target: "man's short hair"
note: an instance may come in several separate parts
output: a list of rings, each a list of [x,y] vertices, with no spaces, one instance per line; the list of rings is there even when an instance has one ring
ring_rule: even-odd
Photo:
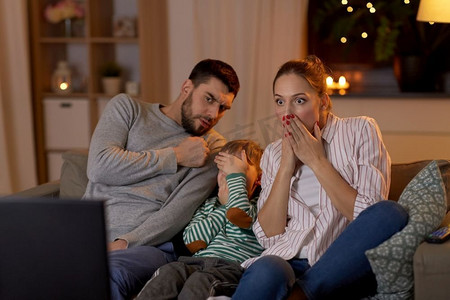
[[[233,68],[228,64],[224,62],[219,60],[209,59],[205,59],[196,64],[191,73],[189,78],[193,83],[195,88],[196,87],[201,84],[209,81],[211,77],[215,77],[225,84],[230,92],[236,97],[239,90],[240,86],[239,80],[237,75]]]

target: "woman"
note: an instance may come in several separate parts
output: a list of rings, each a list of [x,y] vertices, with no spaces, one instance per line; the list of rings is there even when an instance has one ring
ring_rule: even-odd
[[[282,299],[295,293],[297,299],[356,299],[376,293],[376,280],[364,252],[375,247],[403,228],[407,224],[408,215],[395,201],[380,201],[387,198],[390,184],[390,159],[382,140],[376,121],[367,117],[360,117],[341,119],[331,113],[331,101],[326,92],[325,79],[328,75],[322,62],[316,56],[308,56],[305,60],[290,61],[281,66],[273,82],[273,90],[276,114],[283,126],[283,138],[266,147],[261,164],[263,170],[261,195],[258,202],[258,218],[253,227],[256,237],[265,250],[260,257],[247,260],[243,265],[247,268],[232,299]]]

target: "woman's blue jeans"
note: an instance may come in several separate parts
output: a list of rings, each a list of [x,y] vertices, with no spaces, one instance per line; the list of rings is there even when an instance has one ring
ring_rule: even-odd
[[[309,299],[356,299],[375,294],[376,290],[376,280],[365,253],[366,250],[374,248],[402,229],[407,224],[408,214],[399,204],[393,201],[381,201],[365,209],[342,233],[330,246],[321,258],[311,267],[306,259],[293,259],[286,261],[279,257],[272,255],[262,257],[255,262],[244,272],[233,298],[246,300],[255,299],[287,299],[294,283],[298,284]]]

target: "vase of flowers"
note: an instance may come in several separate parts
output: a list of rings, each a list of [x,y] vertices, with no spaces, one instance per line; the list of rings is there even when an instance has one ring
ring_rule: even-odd
[[[84,15],[84,10],[82,5],[78,2],[74,0],[62,0],[54,4],[47,5],[44,11],[44,15],[47,21],[53,24],[64,23],[64,36],[68,37],[72,36],[73,25],[73,21],[79,19],[79,20],[83,19]]]

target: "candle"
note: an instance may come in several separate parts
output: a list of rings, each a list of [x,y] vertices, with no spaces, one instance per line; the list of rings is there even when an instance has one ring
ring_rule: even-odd
[[[345,76],[340,76],[338,80],[338,82],[334,82],[333,78],[330,76],[329,75],[326,79],[326,83],[328,90],[328,91],[331,95],[334,91],[337,91],[340,95],[344,95],[346,94],[346,90],[349,88],[349,84],[346,79]]]
[[[340,76],[338,82],[340,88],[343,88],[345,86],[346,82],[346,80],[344,76]]]
[[[326,79],[326,83],[328,88],[331,89],[333,88],[333,78],[330,76],[329,75]]]

